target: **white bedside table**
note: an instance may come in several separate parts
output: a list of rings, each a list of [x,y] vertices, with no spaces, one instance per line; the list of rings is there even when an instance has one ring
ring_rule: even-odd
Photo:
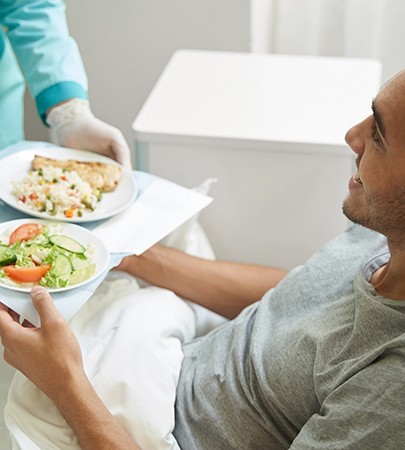
[[[249,54],[183,50],[174,54],[133,124],[137,168],[191,187],[210,177],[219,178],[211,191],[214,201],[201,216],[200,220],[219,258],[278,265],[289,268],[302,263],[324,243],[346,228],[347,221],[341,212],[341,204],[347,193],[347,184],[354,167],[354,158],[343,139],[348,128],[370,114],[370,105],[380,86],[381,66],[378,61],[359,59]]]

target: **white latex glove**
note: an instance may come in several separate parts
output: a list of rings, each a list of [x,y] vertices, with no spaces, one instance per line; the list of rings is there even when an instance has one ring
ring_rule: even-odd
[[[85,100],[75,98],[52,108],[48,114],[46,120],[54,134],[58,144],[66,147],[92,151],[111,158],[131,169],[130,151],[123,135],[118,129],[102,121],[94,116],[90,109],[89,102]]]

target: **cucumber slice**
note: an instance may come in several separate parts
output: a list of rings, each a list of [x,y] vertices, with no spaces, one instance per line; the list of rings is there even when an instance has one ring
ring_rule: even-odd
[[[62,278],[68,277],[72,273],[73,269],[70,259],[66,256],[62,254],[61,254],[57,256],[52,265],[52,271],[55,276]]]
[[[57,245],[57,246],[73,253],[82,254],[85,252],[85,248],[78,242],[71,238],[67,236],[61,235],[54,235],[49,237],[50,242],[55,245]]]
[[[0,244],[0,266],[5,266],[7,265],[12,264],[17,260],[16,256],[12,250],[6,245]]]

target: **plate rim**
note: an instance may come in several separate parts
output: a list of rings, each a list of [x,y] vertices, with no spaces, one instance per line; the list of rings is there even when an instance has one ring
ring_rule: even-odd
[[[14,222],[18,226],[28,222],[43,223],[56,223],[64,227],[64,226],[73,227],[90,236],[92,241],[96,241],[105,258],[104,264],[97,270],[96,266],[96,272],[92,276],[80,283],[62,288],[44,288],[50,293],[63,293],[84,286],[98,278],[107,268],[110,258],[110,254],[107,248],[101,240],[90,230],[80,225],[73,223],[62,222],[36,218],[23,218],[21,219],[15,219],[3,222],[0,222],[0,233],[5,231],[4,226],[10,225],[10,228]],[[18,287],[13,286],[2,283],[0,278],[0,288],[7,289],[16,292],[29,293],[34,286]]]

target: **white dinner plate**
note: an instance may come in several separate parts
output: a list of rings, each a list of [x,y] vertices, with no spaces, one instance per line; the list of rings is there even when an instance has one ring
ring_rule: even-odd
[[[52,216],[47,213],[38,212],[31,209],[19,202],[17,198],[12,194],[13,182],[18,181],[22,181],[28,174],[31,169],[31,165],[35,155],[39,155],[49,158],[65,160],[70,159],[82,161],[100,162],[119,165],[111,159],[91,152],[57,147],[46,148],[38,148],[17,152],[1,159],[0,160],[0,199],[10,206],[31,216],[49,220],[78,223],[96,221],[112,217],[125,209],[133,202],[137,195],[138,191],[137,185],[131,171],[122,167],[122,177],[116,189],[112,192],[104,193],[101,200],[97,205],[94,211],[85,211],[82,217],[67,218],[62,215]]]
[[[8,245],[8,238],[12,231],[21,225],[28,223],[38,223],[46,225],[57,224],[61,227],[61,233],[77,241],[86,248],[89,244],[92,248],[92,253],[89,259],[96,265],[95,272],[88,279],[76,284],[62,288],[45,288],[50,292],[60,292],[70,290],[89,283],[99,276],[106,268],[109,262],[109,253],[102,241],[98,238],[90,231],[82,226],[54,221],[35,219],[20,219],[6,222],[0,224],[0,242]],[[30,292],[33,285],[13,285],[5,284],[0,277],[0,287],[21,292]]]

